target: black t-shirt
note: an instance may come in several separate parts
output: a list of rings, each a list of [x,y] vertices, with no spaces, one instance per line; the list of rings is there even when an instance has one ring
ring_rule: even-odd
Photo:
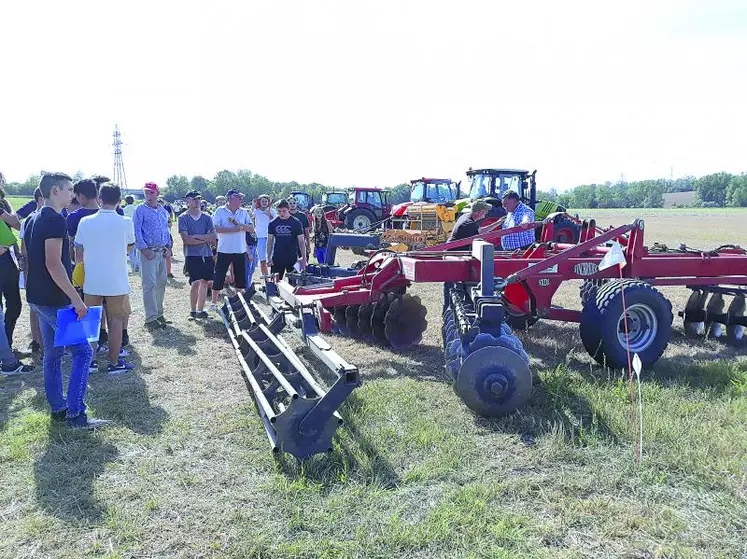
[[[297,237],[303,234],[303,229],[300,221],[291,215],[288,219],[283,220],[279,216],[272,219],[268,226],[268,234],[274,235],[275,241],[272,257],[273,261],[284,262],[294,262],[298,257],[298,244]]]
[[[314,240],[315,248],[323,248],[327,247],[329,239],[329,234],[328,225],[325,221],[319,228],[314,231]]]
[[[472,218],[471,214],[465,214],[458,219],[449,237],[448,242],[455,241],[475,236],[479,233],[479,226]],[[468,250],[470,247],[461,247],[457,250]]]
[[[247,231],[245,235],[246,238],[246,242],[248,246],[256,246],[258,243],[256,235],[256,233]]]
[[[291,217],[296,218],[301,224],[304,231],[310,227],[308,216],[303,212],[299,210],[295,213],[291,213]]]
[[[64,217],[53,209],[45,206],[26,220],[24,231],[24,242],[28,256],[28,270],[26,276],[26,287],[27,301],[34,304],[55,307],[62,307],[70,304],[70,300],[51,278],[46,266],[46,257],[45,240],[50,239],[62,239],[62,250],[61,261],[69,277],[71,276],[71,263],[69,241]]]

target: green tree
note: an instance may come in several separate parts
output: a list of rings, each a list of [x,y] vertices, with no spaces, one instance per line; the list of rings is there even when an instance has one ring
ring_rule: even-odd
[[[703,176],[696,180],[694,185],[699,198],[703,202],[708,202],[713,203],[719,206],[724,206],[726,202],[727,188],[732,178],[731,174],[723,172]]]
[[[167,179],[166,197],[171,201],[176,199],[183,198],[186,193],[190,191],[190,182],[185,175],[173,175]]]
[[[747,206],[747,174],[742,174],[737,176],[736,175],[732,177],[727,188],[727,204],[732,207],[743,207]]]

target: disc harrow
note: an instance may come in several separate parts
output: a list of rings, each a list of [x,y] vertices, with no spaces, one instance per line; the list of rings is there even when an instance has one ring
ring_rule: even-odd
[[[286,314],[277,311],[270,317],[250,299],[255,292],[250,288],[245,292],[226,297],[220,313],[267,434],[273,452],[286,452],[298,458],[306,458],[317,453],[332,451],[332,438],[342,419],[336,410],[342,402],[360,383],[357,369],[340,358],[317,333],[309,316],[294,317],[292,322],[302,328],[303,340],[311,350],[338,378],[328,392],[323,389],[279,333],[286,327]]]
[[[742,287],[706,286],[693,286],[684,310],[678,313],[683,319],[683,329],[688,336],[697,338],[704,337],[722,341],[734,345],[744,345],[747,325],[747,318],[745,297],[747,296],[747,288]],[[731,297],[730,302],[724,297]]]

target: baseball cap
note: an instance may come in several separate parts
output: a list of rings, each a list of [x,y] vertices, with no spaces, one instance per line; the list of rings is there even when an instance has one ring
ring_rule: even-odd
[[[201,199],[202,197],[201,193],[197,190],[194,190],[189,192],[184,196],[185,200],[187,198]]]
[[[226,194],[226,198],[228,198],[232,196],[239,196],[244,197],[243,193],[236,189],[229,189]]]
[[[471,206],[471,212],[477,212],[490,210],[491,206],[486,202],[480,200],[476,200]]]
[[[143,185],[143,190],[147,190],[152,191],[159,192],[159,188],[157,184],[152,182],[146,182],[144,186]]]

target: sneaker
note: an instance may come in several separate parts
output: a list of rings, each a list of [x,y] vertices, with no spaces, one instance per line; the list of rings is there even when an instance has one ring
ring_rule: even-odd
[[[129,372],[136,367],[131,364],[120,358],[116,364],[109,363],[107,366],[107,370],[108,374],[113,375]]]
[[[75,417],[67,419],[67,423],[70,428],[76,430],[91,430],[109,425],[112,421],[86,417],[88,416],[84,413],[82,413]]]
[[[199,317],[199,313],[196,311],[191,311],[189,314],[188,320],[195,320]]]
[[[163,316],[161,316],[156,319],[156,320],[162,324],[164,325],[168,325],[173,324],[173,322],[169,320],[168,320]]]
[[[33,353],[39,353],[43,351],[42,346],[38,343],[36,341],[32,341],[29,346],[29,350]]]
[[[32,352],[31,351],[21,350],[14,348],[12,351],[18,360],[19,359],[23,359],[28,358],[32,356]]]
[[[151,332],[158,331],[156,330],[164,329],[166,326],[159,321],[155,320],[156,321],[152,321],[145,324],[145,327]]]
[[[203,310],[204,311],[198,311],[197,314],[197,318],[200,319],[208,319],[209,317],[208,313],[207,312]]]
[[[209,310],[214,312],[218,312],[219,310],[218,304],[216,303],[211,303],[209,307]]]
[[[129,353],[124,347],[120,349],[120,351],[118,357],[121,358],[127,357],[129,354]]]
[[[66,420],[67,410],[68,409],[64,409],[59,411],[51,413],[51,419],[54,421],[60,422],[64,422]]]
[[[109,348],[108,347],[107,345],[103,344],[99,344],[96,351],[97,354],[103,354],[108,353]]]
[[[29,373],[34,371],[35,367],[32,365],[25,365],[19,361],[13,365],[3,365],[0,369],[0,374],[7,376],[15,376]]]
[[[94,360],[92,360],[89,366],[89,373],[97,373],[98,371],[98,365],[96,361]]]

